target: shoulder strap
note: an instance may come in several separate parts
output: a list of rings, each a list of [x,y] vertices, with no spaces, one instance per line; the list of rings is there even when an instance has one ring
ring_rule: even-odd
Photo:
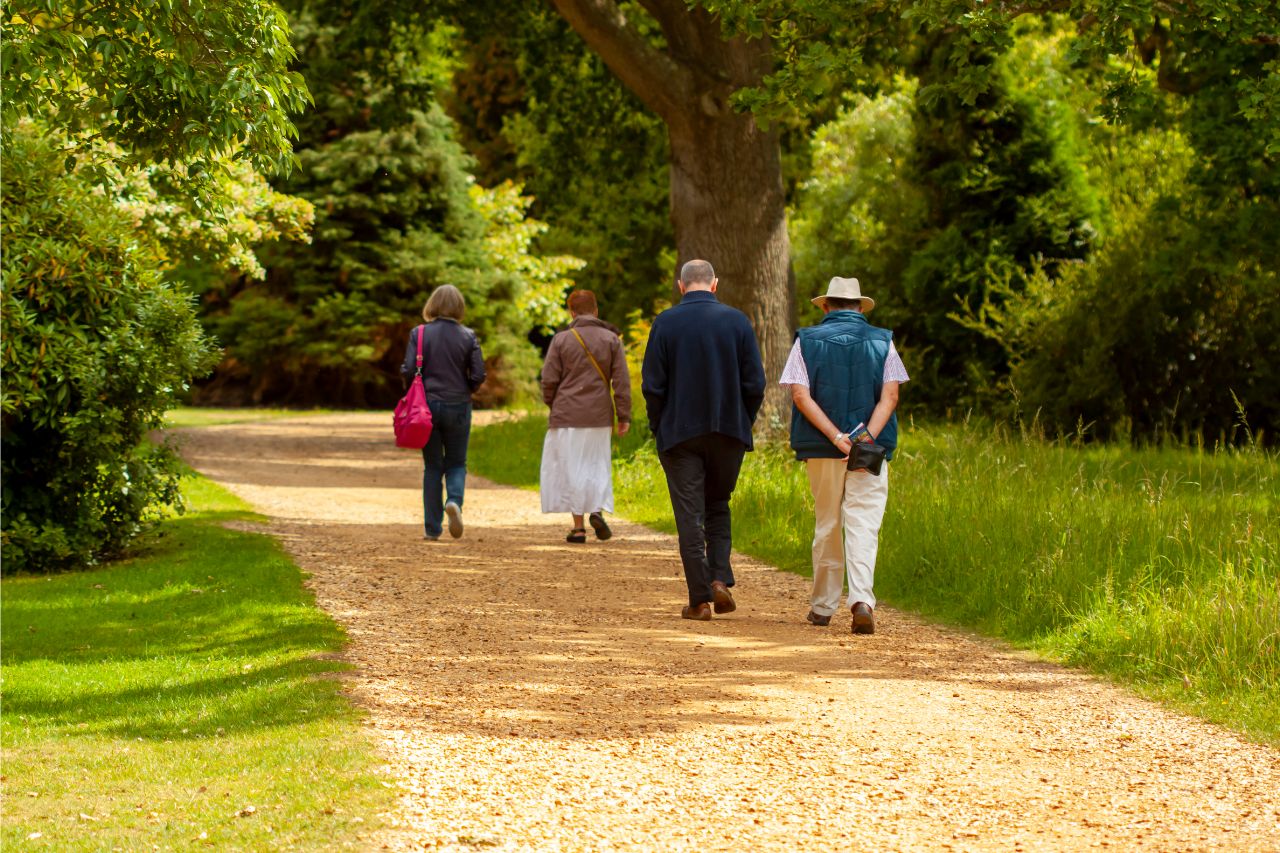
[[[614,413],[614,418],[616,421],[616,403],[614,399],[610,382],[600,365],[585,343],[582,337],[576,329],[570,327],[569,331],[571,331],[582,347],[587,356],[604,382],[606,389],[609,393],[610,400]]]
[[[417,329],[416,375],[421,376],[423,361],[423,341],[425,325],[419,325]]]

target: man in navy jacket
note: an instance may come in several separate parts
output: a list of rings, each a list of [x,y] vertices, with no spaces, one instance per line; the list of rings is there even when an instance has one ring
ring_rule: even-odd
[[[766,382],[757,342],[746,315],[720,303],[714,295],[719,282],[710,263],[693,259],[682,266],[679,283],[683,301],[654,319],[642,366],[642,390],[672,502],[690,603],[682,611],[683,619],[710,620],[714,611],[727,614],[736,608],[732,593],[730,498],[746,451],[753,448],[751,429],[763,401]]]

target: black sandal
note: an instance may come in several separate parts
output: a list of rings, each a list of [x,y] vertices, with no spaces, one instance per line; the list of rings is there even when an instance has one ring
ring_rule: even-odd
[[[573,528],[566,538],[567,543],[581,544],[586,542],[586,533],[585,528]]]
[[[599,540],[608,540],[612,534],[611,529],[600,512],[589,514],[589,522]]]

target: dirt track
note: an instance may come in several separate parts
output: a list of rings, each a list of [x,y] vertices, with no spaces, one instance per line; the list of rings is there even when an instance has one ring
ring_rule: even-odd
[[[1022,849],[1280,850],[1280,753],[1166,710],[1100,682],[882,607],[874,637],[850,637],[847,612],[823,630],[806,625],[808,581],[736,557],[738,611],[707,624],[678,619],[684,588],[673,539],[621,521],[611,542],[566,545],[566,518],[540,515],[537,495],[469,479],[463,540],[421,540],[421,465],[415,454],[391,447],[389,416],[343,415],[201,429],[183,437],[187,460],[273,518],[271,527],[307,572],[320,604],[349,630],[353,696],[365,708],[400,792],[396,829],[377,844],[397,849],[581,850]]]

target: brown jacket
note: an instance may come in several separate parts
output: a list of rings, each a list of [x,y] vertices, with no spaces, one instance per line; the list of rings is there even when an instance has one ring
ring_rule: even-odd
[[[612,425],[613,409],[610,402],[609,389],[573,333],[577,331],[604,373],[610,380],[620,422],[631,422],[631,398],[630,379],[621,340],[603,321],[588,315],[576,317],[569,329],[556,334],[549,348],[544,364],[541,383],[544,400],[550,407],[549,428],[579,427],[606,427]]]

